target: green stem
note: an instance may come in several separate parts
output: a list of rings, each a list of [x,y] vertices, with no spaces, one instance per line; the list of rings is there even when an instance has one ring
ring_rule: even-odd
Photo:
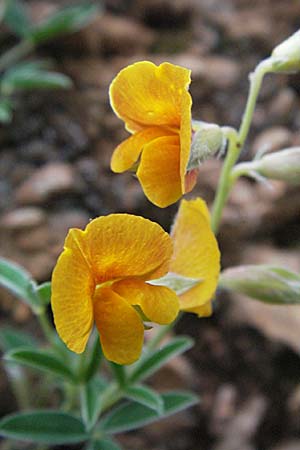
[[[146,346],[148,352],[156,349],[164,338],[174,327],[183,315],[183,314],[184,313],[180,312],[174,322],[171,323],[167,325],[161,326],[160,326],[158,330],[155,334],[152,339],[149,340]]]
[[[55,337],[53,331],[53,330],[49,322],[46,309],[43,310],[43,311],[38,314],[37,315],[37,316],[45,337],[55,348],[56,346]]]
[[[0,71],[3,71],[7,69],[16,63],[21,59],[29,54],[34,48],[34,43],[29,40],[24,40],[3,54],[0,58]]]
[[[212,212],[212,228],[215,233],[218,231],[223,209],[230,193],[234,180],[230,178],[232,169],[239,157],[247,138],[252,120],[255,107],[263,79],[265,74],[271,70],[273,64],[271,59],[266,59],[259,64],[250,76],[250,87],[246,107],[238,133],[231,132],[228,136],[229,142],[229,146],[222,170],[213,207]]]

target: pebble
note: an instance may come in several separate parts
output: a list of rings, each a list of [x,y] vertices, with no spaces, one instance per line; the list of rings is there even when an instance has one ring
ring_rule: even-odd
[[[251,156],[255,156],[259,150],[260,151],[271,152],[285,148],[293,144],[293,133],[286,128],[282,126],[275,126],[266,129],[259,134],[255,139],[252,145],[251,152]]]
[[[35,204],[42,204],[46,202],[55,195],[76,191],[78,181],[77,181],[75,172],[73,168],[70,164],[62,163],[50,163],[38,169],[34,173],[19,186],[16,191],[15,196],[17,203],[22,205]]]
[[[287,87],[281,89],[278,93],[272,100],[269,105],[268,110],[268,118],[270,122],[274,124],[277,123],[288,123],[293,116],[295,112],[299,105],[297,97],[294,89]]]
[[[5,229],[14,231],[36,227],[44,223],[46,219],[46,215],[42,209],[37,207],[23,207],[25,208],[20,208],[10,211],[3,215],[0,221],[0,226],[4,227]]]

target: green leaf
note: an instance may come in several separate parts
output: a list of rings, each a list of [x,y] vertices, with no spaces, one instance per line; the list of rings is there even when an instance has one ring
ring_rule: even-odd
[[[97,333],[93,335],[94,342],[93,340],[92,342],[92,346],[89,351],[85,369],[83,375],[83,380],[87,381],[94,377],[97,372],[98,371],[102,361],[103,357],[103,355],[99,337],[98,333]]]
[[[38,297],[35,292],[35,283],[31,276],[25,269],[18,265],[14,263],[3,258],[0,258],[0,284],[29,305],[36,312],[41,311],[41,306]]]
[[[87,450],[122,450],[120,446],[113,441],[109,439],[101,439],[103,440],[98,440],[94,442],[89,446]]]
[[[18,0],[6,0],[6,5],[4,15],[4,21],[7,26],[18,35],[22,37],[28,33],[31,28],[31,24],[25,8],[23,2]]]
[[[124,366],[118,364],[113,362],[109,362],[109,365],[113,374],[119,385],[120,386],[124,386],[126,382],[126,370]]]
[[[154,410],[160,415],[162,415],[164,406],[163,400],[160,394],[146,386],[140,385],[134,385],[126,388],[125,392],[125,396],[129,399],[146,406]]]
[[[177,293],[178,296],[188,291],[203,281],[203,279],[199,278],[193,278],[187,277],[170,272],[168,274],[156,280],[152,280],[148,283],[155,285],[165,286],[171,289]]]
[[[42,304],[44,304],[46,307],[49,303],[50,305],[51,295],[51,282],[45,282],[40,285],[36,287],[36,292],[40,299]]]
[[[45,443],[53,445],[77,443],[88,440],[89,436],[85,431],[83,423],[77,418],[71,415],[57,411],[51,410],[37,410],[35,411],[15,414],[4,417],[0,422],[0,435],[4,437],[20,440],[29,441],[36,443]]]
[[[88,383],[82,385],[81,393],[81,410],[82,418],[86,426],[87,430],[91,430],[95,424],[98,418],[101,408],[101,396],[99,395],[102,391],[101,386],[99,390],[99,384],[96,380],[92,380]]]
[[[0,329],[0,347],[3,352],[7,352],[14,349],[26,346],[27,347],[35,347],[36,343],[33,337],[24,332],[15,329],[10,327],[7,327]]]
[[[191,406],[197,403],[198,399],[194,394],[186,392],[171,392],[169,393],[162,394],[162,398],[164,403],[164,414],[160,415],[152,409],[135,402],[128,402],[112,410],[99,424],[102,430],[112,434],[136,429],[160,419],[167,417]]]
[[[55,89],[70,88],[72,85],[70,78],[65,75],[59,73],[47,71],[30,67],[22,64],[6,72],[1,83],[1,88],[4,93],[9,94],[14,91],[20,89],[26,90],[39,89]]]
[[[70,7],[64,9],[51,16],[51,17],[33,29],[30,34],[30,38],[37,44],[50,40],[63,34],[75,32],[87,25],[97,13],[99,9],[97,5],[89,4]]]
[[[193,341],[190,337],[182,336],[173,339],[169,342],[163,347],[157,350],[152,351],[142,357],[136,364],[129,378],[130,382],[132,383],[146,378],[153,374],[169,360],[175,356],[181,354],[189,349],[193,346]]]
[[[20,349],[12,350],[4,355],[4,359],[7,361],[24,365],[30,367],[61,377],[70,381],[75,381],[75,377],[69,367],[65,364],[59,359],[55,356],[49,352],[45,350],[39,350],[28,348],[18,348]]]
[[[280,267],[276,267],[268,265],[245,265],[227,269],[222,272],[219,282],[219,286],[243,294],[260,301],[272,304],[300,304],[300,275]]]
[[[4,124],[11,122],[12,118],[12,105],[9,100],[5,99],[1,100],[0,101],[0,122]]]

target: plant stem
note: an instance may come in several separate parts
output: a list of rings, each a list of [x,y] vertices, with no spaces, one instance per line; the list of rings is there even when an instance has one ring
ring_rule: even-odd
[[[56,346],[56,344],[54,340],[54,335],[53,330],[51,326],[47,317],[47,314],[46,309],[36,315],[37,316],[45,337],[53,346]]]
[[[29,40],[24,39],[26,40],[23,40],[18,44],[3,54],[0,58],[0,71],[3,71],[7,69],[11,66],[30,53],[34,48],[34,43]]]
[[[246,107],[238,133],[232,131],[228,133],[229,145],[227,153],[222,170],[212,211],[212,229],[216,234],[218,231],[223,209],[230,193],[234,181],[231,177],[232,168],[238,159],[247,138],[252,120],[255,107],[263,79],[265,74],[271,70],[273,64],[270,58],[261,62],[250,76],[250,87]]]

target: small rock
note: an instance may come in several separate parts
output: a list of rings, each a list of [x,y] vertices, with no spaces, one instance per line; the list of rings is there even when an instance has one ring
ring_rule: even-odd
[[[252,146],[251,153],[252,157],[256,155],[258,151],[271,152],[287,147],[292,145],[293,139],[293,135],[287,128],[280,126],[275,126],[267,129],[259,134],[255,140]]]
[[[40,225],[45,222],[46,216],[44,212],[41,208],[35,207],[25,207],[23,208],[19,208],[9,212],[2,216],[0,223],[1,226],[8,230],[13,230],[11,231],[26,229],[36,227]]]
[[[300,448],[300,440],[293,440],[289,441],[285,441],[280,444],[276,445],[276,446],[271,448],[271,450],[299,450]]]
[[[129,17],[116,16],[108,13],[104,13],[94,17],[93,21],[88,26],[69,37],[64,37],[63,45],[66,46],[68,51],[72,51],[85,55],[100,55],[115,54],[130,55],[144,51],[154,43],[155,35],[153,31],[145,26]]]
[[[24,181],[24,183],[19,186],[16,192],[15,197],[18,204],[41,204],[49,200],[52,196],[69,192],[76,191],[78,183],[75,172],[71,165],[62,163],[50,163],[45,166],[35,171],[31,177]]]
[[[193,83],[199,81],[203,82],[204,81],[213,88],[224,90],[234,86],[239,80],[241,73],[240,65],[237,61],[231,58],[222,56],[207,56],[201,59],[198,55],[184,53],[167,59],[172,63],[177,64],[192,70]]]
[[[43,225],[38,227],[24,232],[19,233],[15,238],[15,243],[18,248],[24,252],[28,253],[37,252],[42,250],[46,251],[49,241],[51,238],[51,231],[47,223]]]
[[[268,108],[268,118],[271,123],[288,123],[298,107],[298,100],[295,92],[292,88],[286,87],[279,91],[275,98],[273,98]]]

